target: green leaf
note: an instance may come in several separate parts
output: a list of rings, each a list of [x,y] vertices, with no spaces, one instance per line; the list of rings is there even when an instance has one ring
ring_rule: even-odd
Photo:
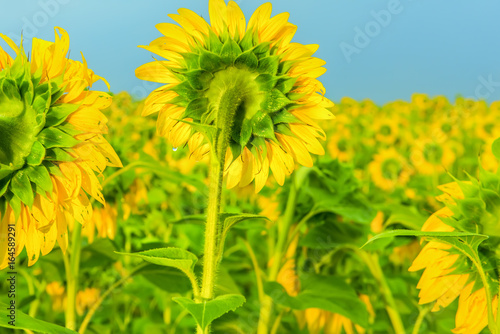
[[[68,329],[57,325],[39,320],[29,316],[18,309],[16,309],[15,320],[15,326],[9,325],[10,318],[10,314],[9,305],[3,302],[0,302],[0,327],[8,328],[13,329],[20,329],[31,330],[38,333],[59,334],[76,334],[77,332]]]
[[[56,128],[46,128],[38,135],[38,139],[46,148],[61,147],[73,147],[80,142],[74,138],[70,135]]]
[[[176,268],[182,271],[189,276],[194,275],[194,267],[198,260],[196,256],[190,252],[179,248],[170,247],[166,248],[160,248],[148,250],[136,253],[127,253],[117,252],[118,254],[127,255],[131,256],[138,257],[148,262],[159,265],[163,266]]]
[[[46,152],[45,148],[39,141],[35,141],[32,146],[31,151],[27,158],[26,157],[26,161],[29,165],[36,166],[41,164],[45,156]]]
[[[498,138],[493,142],[492,147],[492,151],[495,157],[499,160],[500,160],[500,138]]]
[[[411,236],[431,238],[450,245],[462,251],[471,255],[470,247],[476,245],[476,247],[483,241],[489,238],[487,235],[465,232],[433,232],[425,231],[403,230],[392,230],[376,235],[367,241],[361,248],[362,248],[375,241],[380,239],[389,238],[400,236]]]
[[[26,169],[26,174],[31,181],[32,182],[42,189],[47,192],[52,192],[53,186],[50,175],[46,167],[42,165],[38,166],[31,166]]]
[[[30,181],[25,171],[22,170],[17,172],[14,176],[11,181],[10,188],[13,193],[24,203],[29,207],[32,207],[34,199],[33,191],[31,185]]]
[[[151,283],[162,290],[171,293],[177,293],[184,294],[190,292],[192,288],[189,280],[183,273],[176,269],[156,265],[152,264],[149,264],[135,273],[135,275],[141,275]]]
[[[365,305],[358,297],[354,290],[340,278],[332,276],[324,276],[312,274],[304,274],[301,278],[301,292],[295,297],[289,296],[282,285],[276,282],[265,282],[264,289],[267,295],[272,297],[277,304],[296,310],[304,310],[310,308],[317,308],[339,314],[348,318],[358,325],[366,328],[368,324],[368,313]]]
[[[47,113],[45,127],[50,127],[59,125],[66,120],[69,115],[74,112],[79,108],[79,104],[58,104],[50,107],[49,111]]]
[[[246,300],[244,296],[235,294],[229,294],[227,295],[219,296],[212,300],[208,301],[204,301],[200,303],[196,303],[190,299],[182,297],[177,297],[171,298],[177,303],[191,314],[194,318],[199,326],[204,330],[216,319],[229,312],[234,310],[243,305]]]

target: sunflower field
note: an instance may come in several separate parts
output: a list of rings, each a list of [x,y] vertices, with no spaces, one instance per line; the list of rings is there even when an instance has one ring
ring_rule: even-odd
[[[177,333],[339,334],[500,333],[499,285],[500,265],[500,175],[500,103],[414,93],[410,101],[400,100],[377,106],[371,99],[331,101],[321,81],[325,62],[313,56],[319,45],[304,45],[291,41],[298,27],[288,22],[288,13],[273,13],[270,3],[263,4],[247,19],[234,1],[209,0],[209,21],[185,8],[170,16],[176,23],[156,24],[162,37],[139,46],[154,55],[154,60],[135,69],[137,78],[162,84],[142,100],[123,92],[115,94],[92,89],[94,82],[107,80],[90,70],[84,56],[68,55],[70,37],[63,28],[56,27],[54,42],[35,38],[29,51],[0,34],[10,49],[0,51],[0,333],[172,334]]]

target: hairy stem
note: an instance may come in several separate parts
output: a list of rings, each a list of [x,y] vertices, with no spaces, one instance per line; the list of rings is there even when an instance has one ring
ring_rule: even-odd
[[[226,152],[229,146],[231,132],[234,121],[234,116],[242,100],[242,98],[237,87],[227,89],[220,96],[216,118],[216,130],[214,139],[212,142],[211,152],[210,171],[209,170],[210,179],[207,214],[207,219],[205,229],[205,238],[203,268],[202,285],[200,295],[201,302],[205,302],[213,299],[218,264],[219,262],[218,255],[221,248],[221,236],[222,224],[219,219],[221,210],[223,179]],[[198,333],[203,333],[202,329],[198,327]],[[206,332],[210,329],[207,327]]]
[[[79,271],[81,247],[81,231],[82,227],[80,223],[76,222],[75,221],[73,230],[69,258],[65,256],[65,267],[67,283],[67,302],[65,312],[65,323],[66,327],[72,330],[76,330],[76,297],[79,283]]]

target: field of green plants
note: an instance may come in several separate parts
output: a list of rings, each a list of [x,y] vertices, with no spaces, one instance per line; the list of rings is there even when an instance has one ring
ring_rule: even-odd
[[[410,101],[399,100],[379,106],[369,99],[330,101],[318,77],[324,73],[323,61],[312,56],[318,47],[290,42],[297,27],[287,22],[287,15],[271,16],[270,4],[261,5],[248,21],[235,2],[209,1],[210,23],[185,8],[171,17],[179,24],[161,23],[156,26],[164,36],[142,47],[162,58],[136,68],[137,78],[164,84],[141,101],[124,92],[115,94],[92,90],[93,83],[103,79],[88,68],[86,60],[68,59],[69,35],[58,27],[54,42],[34,39],[31,51],[0,35],[13,50],[0,51],[0,333],[146,333],[337,334],[500,333],[498,300],[500,265],[500,140],[500,104],[457,97],[453,102],[444,97],[414,93]]]

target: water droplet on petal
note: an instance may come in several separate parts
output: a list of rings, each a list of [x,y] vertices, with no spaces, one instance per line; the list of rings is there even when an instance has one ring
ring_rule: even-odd
[[[176,148],[175,146],[173,149],[174,152],[178,150],[177,146]]]

